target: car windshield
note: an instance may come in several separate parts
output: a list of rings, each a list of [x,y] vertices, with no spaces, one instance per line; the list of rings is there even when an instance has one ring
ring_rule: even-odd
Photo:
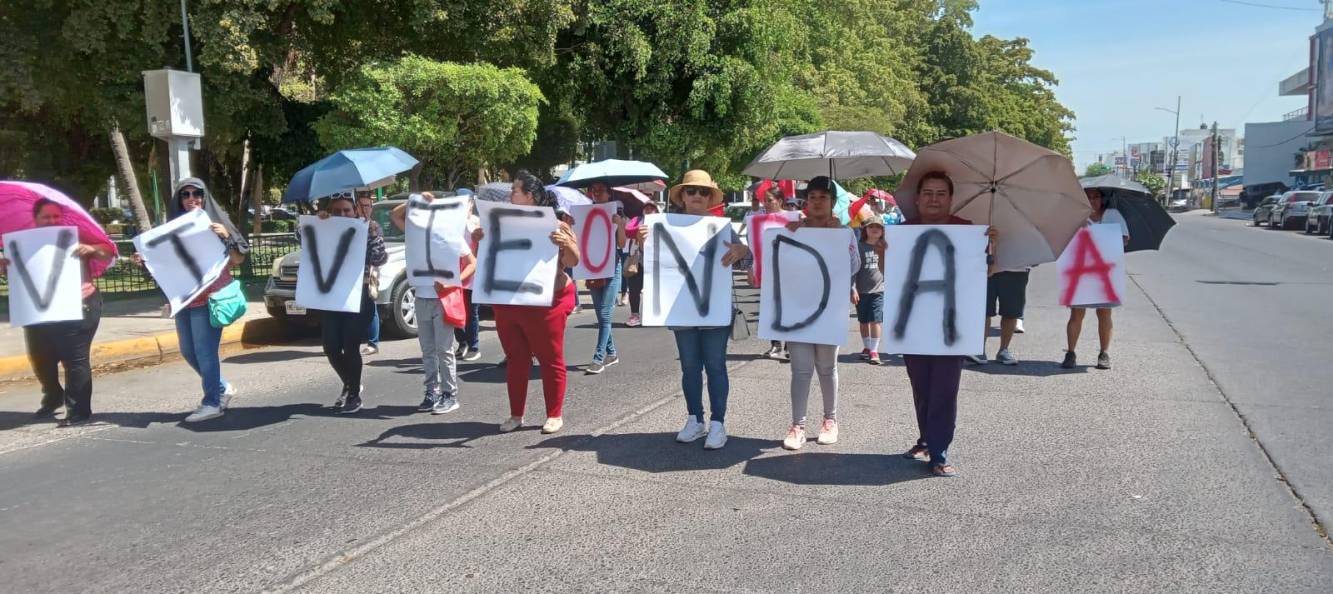
[[[385,240],[391,242],[404,242],[404,232],[396,227],[391,220],[391,210],[398,205],[398,202],[382,202],[374,205],[371,214],[372,219],[380,226]]]

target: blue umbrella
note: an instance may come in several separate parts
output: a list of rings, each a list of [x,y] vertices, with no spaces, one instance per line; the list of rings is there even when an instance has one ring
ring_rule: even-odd
[[[623,186],[667,179],[667,175],[658,167],[649,162],[608,159],[575,167],[560,178],[555,185],[576,188],[585,188],[594,183],[600,182],[605,183],[610,187]]]
[[[282,199],[284,203],[309,201],[358,188],[377,186],[391,182],[393,177],[416,166],[418,161],[405,152],[395,147],[380,147],[342,150],[300,170],[292,178]]]

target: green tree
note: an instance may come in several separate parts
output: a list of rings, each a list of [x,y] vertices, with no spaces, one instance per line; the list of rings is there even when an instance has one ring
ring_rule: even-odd
[[[1085,170],[1084,177],[1092,177],[1105,175],[1113,173],[1114,169],[1110,166],[1100,162],[1096,162],[1088,165]]]
[[[334,90],[329,99],[335,108],[314,125],[323,145],[330,150],[360,146],[394,145],[416,156],[422,163],[411,175],[414,189],[442,182],[452,189],[478,169],[512,161],[528,153],[536,136],[539,105],[544,99],[540,90],[517,68],[501,68],[488,64],[461,64],[438,62],[411,54],[389,64],[363,66],[357,75]]]
[[[1141,170],[1135,173],[1134,180],[1143,185],[1150,191],[1151,196],[1160,198],[1166,185],[1166,180],[1163,176],[1148,170]]]

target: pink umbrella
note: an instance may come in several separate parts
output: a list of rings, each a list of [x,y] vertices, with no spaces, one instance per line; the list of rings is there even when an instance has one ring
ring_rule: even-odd
[[[614,191],[627,194],[638,200],[641,204],[645,204],[651,200],[647,195],[631,186],[621,186],[613,188]]]
[[[0,241],[6,233],[28,229],[34,227],[32,212],[33,205],[42,198],[49,199],[62,207],[63,213],[62,225],[76,227],[79,231],[79,242],[89,244],[104,244],[112,246],[113,256],[119,255],[116,246],[98,222],[94,219],[75,201],[57,190],[41,184],[15,181],[0,181]],[[109,261],[94,259],[87,260],[91,277],[98,277],[114,262],[114,258]]]

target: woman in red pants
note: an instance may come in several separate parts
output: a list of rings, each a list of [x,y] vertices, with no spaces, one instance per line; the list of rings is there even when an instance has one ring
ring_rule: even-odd
[[[566,370],[564,354],[564,339],[567,317],[575,305],[576,286],[563,270],[578,265],[580,254],[575,236],[567,223],[561,222],[559,227],[549,238],[560,250],[552,305],[545,306],[493,305],[497,333],[508,362],[506,375],[511,416],[499,426],[500,432],[509,432],[522,427],[530,368],[527,364],[535,354],[540,366],[547,417],[541,432],[548,434],[558,432],[563,426],[562,409],[566,388]],[[517,205],[555,207],[555,197],[547,192],[540,180],[526,171],[521,171],[515,178],[511,192],[511,202]],[[473,231],[474,240],[479,242],[484,234],[481,228]]]

